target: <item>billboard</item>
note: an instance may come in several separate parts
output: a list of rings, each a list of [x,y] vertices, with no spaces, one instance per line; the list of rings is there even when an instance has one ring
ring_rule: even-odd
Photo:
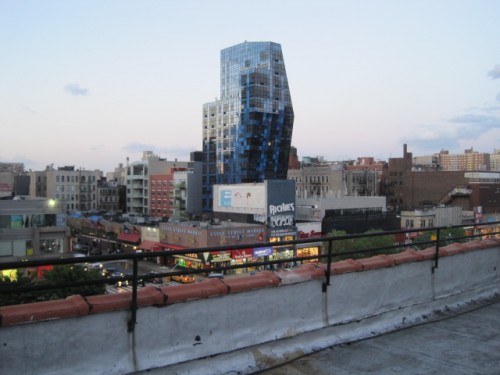
[[[237,185],[214,185],[214,201],[213,208],[214,212],[225,212],[251,214],[266,214],[266,189],[264,184],[239,184]]]
[[[295,181],[291,180],[267,180],[263,183],[240,184],[226,185],[214,185],[214,203],[213,208],[214,212],[220,212],[250,214],[254,214],[254,221],[266,224],[272,228],[280,228],[293,227],[295,220]]]
[[[268,200],[267,204],[268,206],[269,228],[280,228],[293,227],[295,222],[295,182],[292,180],[269,180],[267,183]]]

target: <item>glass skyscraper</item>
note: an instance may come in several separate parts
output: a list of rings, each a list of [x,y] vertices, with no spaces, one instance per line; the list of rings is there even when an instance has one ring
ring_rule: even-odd
[[[212,211],[212,185],[217,184],[229,184],[259,182],[269,179],[286,179],[294,118],[294,114],[289,89],[282,52],[280,44],[269,42],[244,42],[221,51],[220,82],[220,99],[203,105],[203,207],[205,211]]]

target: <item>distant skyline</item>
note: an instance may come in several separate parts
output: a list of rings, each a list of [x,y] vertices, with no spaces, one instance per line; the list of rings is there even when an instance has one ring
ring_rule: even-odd
[[[220,50],[245,41],[274,41],[282,46],[295,116],[292,144],[298,151],[299,158],[322,156],[328,160],[343,160],[366,156],[384,160],[402,156],[404,143],[415,156],[431,155],[443,149],[460,154],[467,148],[490,153],[500,148],[500,51],[498,47],[500,4],[498,0],[342,1],[255,0],[250,3],[224,0],[132,1],[123,0],[19,1],[0,0],[0,127],[1,131],[0,162],[24,163],[26,169],[42,170],[50,164],[110,172],[120,164],[140,160],[143,151],[149,150],[169,160],[188,160],[190,152],[202,150],[202,105],[220,96],[219,72]]]

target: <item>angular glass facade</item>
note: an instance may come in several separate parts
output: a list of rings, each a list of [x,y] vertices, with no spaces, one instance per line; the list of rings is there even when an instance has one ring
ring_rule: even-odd
[[[217,184],[229,184],[255,182],[262,182],[269,179],[286,179],[291,142],[294,116],[282,52],[280,44],[270,42],[244,42],[221,51],[220,82],[220,99],[203,105],[203,207],[205,211],[212,211],[212,185]]]

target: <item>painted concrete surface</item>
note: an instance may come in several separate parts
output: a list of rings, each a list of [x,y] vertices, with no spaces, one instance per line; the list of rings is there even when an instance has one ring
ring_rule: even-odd
[[[484,301],[500,295],[500,246],[441,258],[437,269],[431,259],[380,268],[334,275],[326,291],[323,287],[324,278],[312,278],[317,272],[311,270],[310,279],[304,281],[305,274],[300,273],[293,278],[284,277],[280,286],[270,283],[266,287],[252,288],[264,281],[277,279],[267,271],[246,278],[245,287],[236,280],[211,280],[180,286],[185,298],[169,305],[175,287],[152,288],[156,295],[161,295],[161,301],[148,297],[148,304],[141,305],[137,312],[137,324],[133,332],[127,331],[130,315],[128,298],[116,299],[116,295],[104,296],[108,303],[103,305],[100,296],[88,297],[90,309],[87,316],[50,319],[0,327],[0,374],[21,374],[25,375],[56,374],[65,375],[69,373],[105,375],[140,374],[185,374],[196,375],[219,374],[249,374],[281,365],[332,346],[376,337],[426,322],[432,318],[475,301]],[[193,288],[207,290],[207,296],[191,298]],[[414,351],[419,359],[424,347],[416,345]],[[403,343],[398,354],[403,357],[406,352]],[[467,351],[476,347],[475,343],[467,343]],[[460,339],[452,341],[462,350]],[[214,282],[225,288],[221,294]],[[366,356],[379,358],[377,352]],[[2,324],[11,315],[4,314]],[[423,342],[430,341],[436,334]]]
[[[468,305],[459,311],[445,311],[436,319],[417,326],[362,341],[334,346],[310,355],[305,356],[288,364],[258,373],[268,375],[318,375],[393,374],[415,375],[420,374],[433,375],[469,375],[473,374],[490,375],[500,375],[500,296],[498,296],[487,305]]]

